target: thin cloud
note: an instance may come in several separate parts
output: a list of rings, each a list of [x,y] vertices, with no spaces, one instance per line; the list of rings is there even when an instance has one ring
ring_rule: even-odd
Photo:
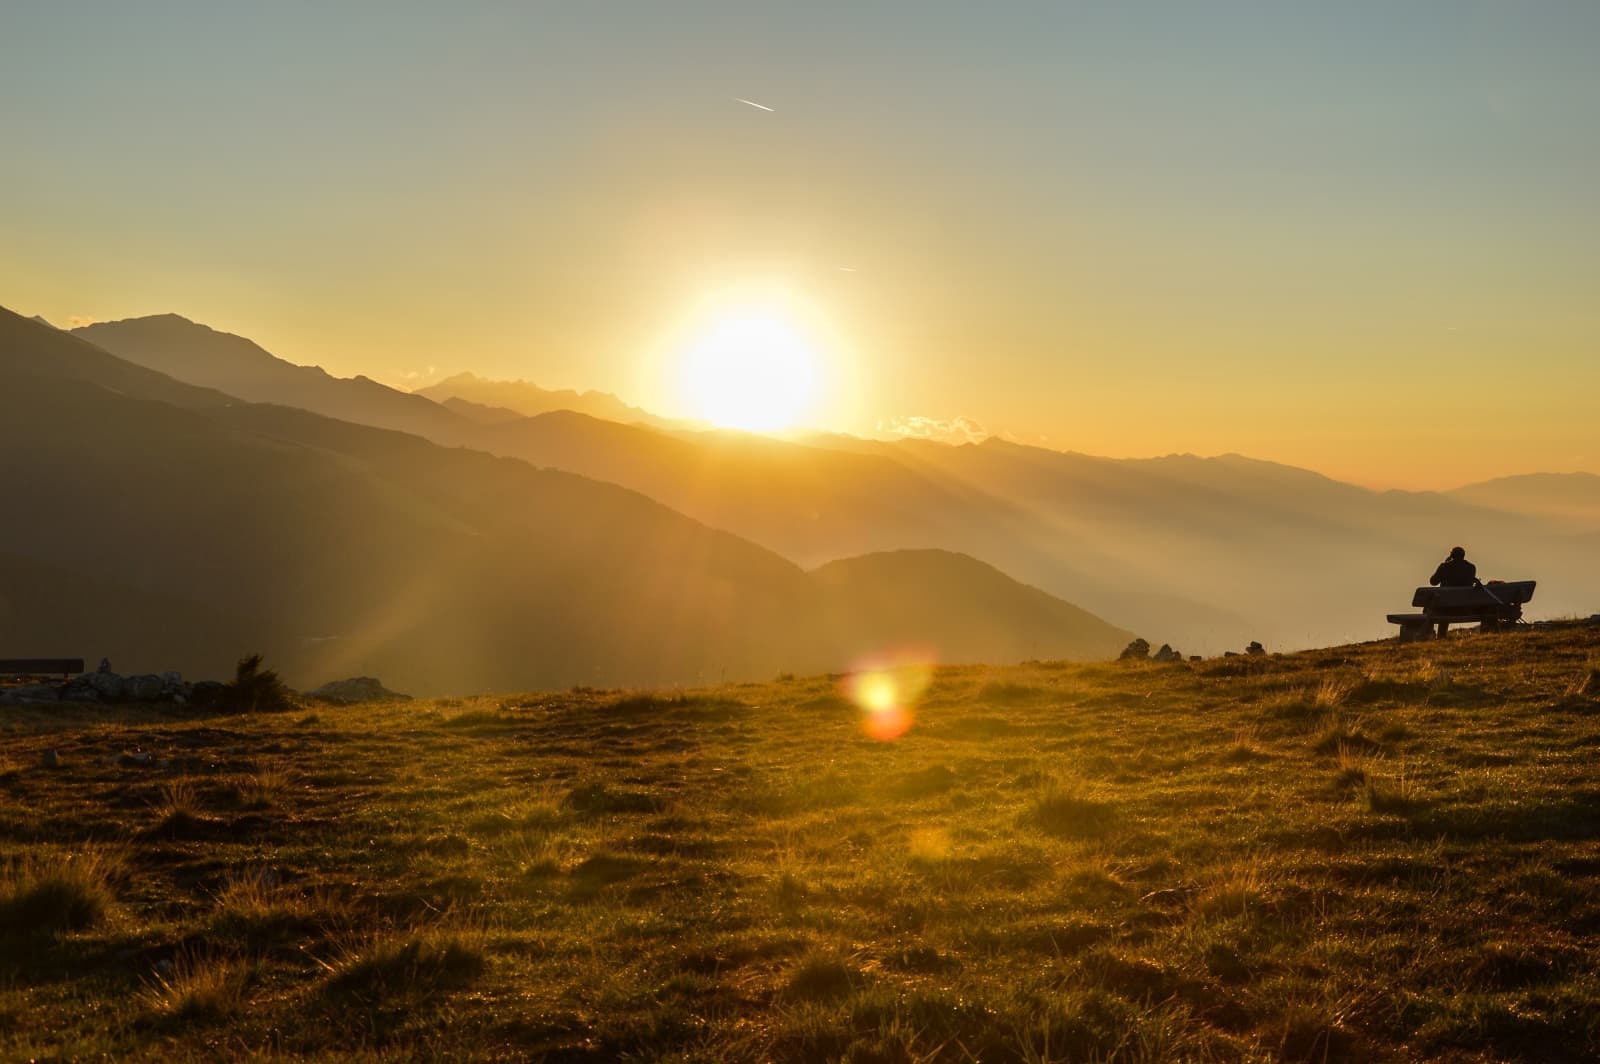
[[[734,101],[768,112],[774,112],[775,108],[744,98],[734,97]]]
[[[98,319],[76,315],[69,315],[68,320],[68,329],[74,329],[98,323]]]
[[[982,424],[971,418],[963,416],[947,419],[932,418],[918,415],[912,415],[878,421],[877,428],[878,432],[901,437],[930,440],[955,444],[980,442],[991,435]]]

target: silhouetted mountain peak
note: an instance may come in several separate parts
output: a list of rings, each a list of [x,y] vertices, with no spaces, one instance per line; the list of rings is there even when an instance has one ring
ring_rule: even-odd
[[[368,377],[338,378],[318,366],[298,365],[278,357],[246,337],[218,330],[173,313],[96,324],[73,330],[74,334],[125,360],[251,402],[263,402],[300,408],[343,420],[417,434],[451,445],[463,443],[473,427],[470,421],[422,396],[394,389]]]

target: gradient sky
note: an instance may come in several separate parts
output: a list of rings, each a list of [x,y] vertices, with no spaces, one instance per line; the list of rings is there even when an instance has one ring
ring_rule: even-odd
[[[0,12],[0,304],[62,323],[172,311],[252,338],[288,359],[400,383],[460,370],[603,390],[672,414],[671,352],[709,301],[736,291],[780,292],[828,358],[824,425],[862,432],[894,417],[967,418],[1025,440],[1108,455],[1241,451],[1376,486],[1441,487],[1527,470],[1600,469],[1600,3],[759,4],[11,3]]]

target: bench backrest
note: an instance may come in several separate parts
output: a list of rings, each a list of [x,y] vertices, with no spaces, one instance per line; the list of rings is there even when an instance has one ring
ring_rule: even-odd
[[[1520,605],[1531,601],[1537,581],[1529,580],[1489,585],[1483,588],[1469,587],[1417,587],[1412,602],[1413,607],[1428,608],[1459,609],[1482,607],[1491,608],[1498,603],[1508,605]]]

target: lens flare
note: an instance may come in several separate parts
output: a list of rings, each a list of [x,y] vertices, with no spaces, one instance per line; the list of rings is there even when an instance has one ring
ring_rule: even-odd
[[[932,655],[917,653],[903,653],[863,663],[847,675],[842,685],[845,695],[863,712],[863,730],[873,738],[886,741],[898,738],[906,733],[913,724],[915,704],[932,679]]]

